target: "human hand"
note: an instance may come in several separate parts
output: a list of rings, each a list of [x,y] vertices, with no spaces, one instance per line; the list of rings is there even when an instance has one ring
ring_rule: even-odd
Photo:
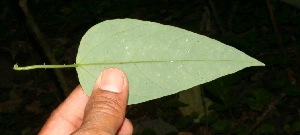
[[[59,107],[55,110],[53,112],[43,127],[39,134],[44,135],[62,135],[71,134],[76,135],[81,134],[98,135],[127,135],[132,134],[133,130],[133,126],[129,120],[125,118],[126,107],[127,103],[128,95],[128,81],[124,73],[120,70],[116,68],[110,68],[103,71],[101,75],[97,80],[94,87],[93,91],[90,97],[87,96],[80,85],[73,90],[73,91]]]

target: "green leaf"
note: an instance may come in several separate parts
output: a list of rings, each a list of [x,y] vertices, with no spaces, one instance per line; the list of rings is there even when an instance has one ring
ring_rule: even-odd
[[[250,109],[258,111],[262,111],[263,108],[268,104],[271,99],[271,93],[264,89],[260,88],[256,89],[251,89],[246,95],[246,103],[250,108]]]
[[[286,132],[292,134],[290,133],[295,133],[300,131],[300,121],[295,121],[297,122],[292,123],[292,125],[286,125],[285,124],[284,129]]]
[[[202,87],[200,86],[196,86],[186,91],[180,92],[178,95],[178,100],[182,102],[188,104],[188,106],[182,107],[179,108],[179,109],[183,116],[187,116],[193,114],[191,113],[196,113],[198,114],[194,121],[195,122],[199,123],[200,118],[205,115],[205,110],[208,110],[208,105],[209,107],[212,103],[213,102],[209,99],[204,97],[204,96],[202,93]]]
[[[238,135],[248,135],[249,134],[247,126],[241,123],[238,123],[237,125],[233,127],[232,132],[233,134]]]
[[[219,117],[219,115],[216,111],[212,111],[209,113],[205,116],[204,116],[201,118],[199,123],[205,125],[209,125],[217,121]]]
[[[213,131],[217,133],[224,133],[228,132],[231,128],[231,121],[227,120],[220,120],[216,122],[213,124]]]
[[[291,5],[292,6],[296,7],[296,8],[300,9],[300,1],[298,0],[281,0],[284,2]]]
[[[129,19],[116,19],[102,22],[92,27],[83,37],[80,44],[76,60],[77,67],[76,68],[81,85],[87,94],[91,94],[95,81],[102,71],[109,67],[117,67],[126,72],[130,85],[129,99],[128,104],[135,104],[143,102],[179,92],[200,84],[211,81],[219,77],[236,72],[244,68],[252,66],[263,66],[264,64],[250,57],[244,53],[234,48],[217,41],[201,35],[185,30],[171,26],[164,25],[152,22]]]
[[[275,124],[267,123],[262,123],[256,130],[254,134],[259,135],[264,135],[275,134],[276,130],[275,126],[273,125]]]

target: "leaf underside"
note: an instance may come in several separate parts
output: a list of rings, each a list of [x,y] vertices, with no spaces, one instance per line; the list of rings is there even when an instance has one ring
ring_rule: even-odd
[[[179,92],[200,84],[206,83],[222,76],[236,72],[244,68],[252,66],[263,66],[264,64],[250,57],[244,53],[232,47],[210,38],[182,29],[175,27],[152,22],[129,19],[116,19],[102,22],[89,29],[82,39],[79,48],[76,60],[76,64],[80,64],[76,68],[80,83],[87,94],[90,95],[93,89],[95,81],[103,70],[109,67],[116,67],[124,71],[129,81],[129,99],[128,104],[135,104],[143,102]]]

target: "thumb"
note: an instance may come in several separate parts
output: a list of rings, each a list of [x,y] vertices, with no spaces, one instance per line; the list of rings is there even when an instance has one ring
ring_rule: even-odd
[[[101,75],[97,80],[92,93],[86,106],[83,121],[81,126],[78,130],[73,133],[76,134],[98,134],[105,135],[126,134],[131,134],[133,129],[131,123],[127,120],[125,120],[125,116],[128,94],[128,82],[124,72],[116,68],[110,68],[103,71]],[[126,133],[117,133],[120,131],[124,132]],[[128,129],[126,132],[126,127]]]

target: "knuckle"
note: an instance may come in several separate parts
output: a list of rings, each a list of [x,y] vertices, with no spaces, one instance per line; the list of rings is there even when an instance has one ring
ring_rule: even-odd
[[[92,114],[96,114],[99,113],[113,116],[114,117],[121,117],[120,114],[123,114],[125,110],[124,106],[123,108],[123,103],[117,98],[112,97],[114,96],[104,96],[100,95],[90,99],[89,101],[86,109],[89,111],[91,111]]]

